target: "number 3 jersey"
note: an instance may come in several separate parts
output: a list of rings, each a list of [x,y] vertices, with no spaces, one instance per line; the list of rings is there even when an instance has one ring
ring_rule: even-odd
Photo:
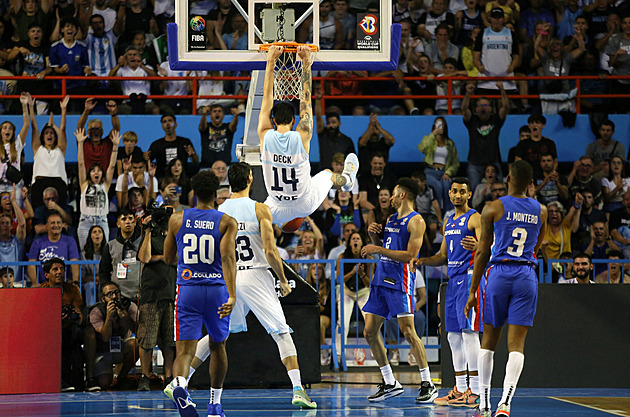
[[[472,214],[477,213],[475,209],[470,209],[469,211],[455,219],[454,214],[447,219],[444,226],[444,239],[446,239],[447,249],[447,256],[448,262],[447,275],[451,278],[457,275],[466,274],[471,267],[472,269],[475,252],[466,249],[461,245],[462,239],[468,236],[475,238],[475,232],[468,229],[468,222]]]
[[[223,275],[220,251],[220,243],[222,236],[219,227],[223,213],[216,210],[204,210],[193,208],[183,210],[182,224],[175,237],[177,246],[178,257],[177,272],[177,285],[225,285]]]
[[[492,248],[491,263],[498,263],[504,261],[531,262],[535,262],[534,250],[538,240],[541,227],[541,221],[540,217],[541,209],[541,204],[535,200],[528,198],[518,198],[510,196],[506,196],[500,198],[504,208],[504,214],[494,225],[494,242]]]
[[[412,273],[408,263],[395,261],[381,254],[380,260],[377,265],[373,280],[371,285],[395,289],[410,295],[413,295],[415,291],[415,272]],[[384,229],[384,234],[383,247],[395,251],[406,251],[409,243],[410,233],[408,230],[408,222],[415,216],[420,214],[412,210],[412,212],[399,220],[398,213],[393,214],[388,221]]]
[[[260,231],[260,225],[256,213],[256,201],[246,197],[235,199],[229,199],[219,206],[219,210],[237,220],[238,224],[238,231],[236,241],[237,269],[242,270],[258,268],[263,268],[267,269],[270,267],[264,252],[264,248]]]
[[[277,203],[289,203],[302,197],[308,190],[308,185],[310,181],[310,165],[309,156],[304,147],[299,132],[291,131],[281,134],[273,129],[267,131],[264,137],[261,158],[264,180],[268,194]]]

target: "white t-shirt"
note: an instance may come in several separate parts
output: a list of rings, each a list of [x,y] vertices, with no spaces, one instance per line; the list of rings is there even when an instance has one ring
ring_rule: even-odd
[[[142,187],[149,188],[149,175],[146,171],[144,174],[144,184],[140,185],[134,181],[132,173],[128,173],[128,189],[135,187],[144,188]],[[123,191],[122,188],[123,177],[124,173],[118,177],[116,185],[116,191]],[[153,181],[153,188],[154,192],[158,192],[158,181],[154,176]]]
[[[630,178],[623,178],[622,180],[623,188],[622,192],[620,192],[608,202],[612,203],[619,202],[623,201],[623,196],[630,188]],[[602,186],[606,188],[611,193],[616,187],[615,183],[607,178],[603,178],[601,181]]]
[[[132,80],[134,81],[122,81],[121,84],[123,94],[128,96],[132,94],[132,93],[150,95],[150,85],[149,81]],[[139,67],[134,70],[127,66],[123,66],[117,71],[116,75],[122,77],[144,77],[148,76],[145,70]]]
[[[168,80],[166,86],[164,95],[188,95],[188,89],[186,85],[186,81],[180,81]],[[183,77],[187,75],[187,71],[175,71],[171,70],[168,60],[160,64],[160,67],[167,71],[167,77]]]
[[[11,163],[12,166],[19,170],[20,170],[21,159],[22,149],[25,147],[19,135],[15,139],[15,146],[17,155],[16,161]],[[8,168],[7,164],[0,164],[0,176],[1,182],[8,182],[6,179],[6,172]],[[9,142],[4,145],[6,155],[9,160],[11,156],[10,148],[11,146]]]

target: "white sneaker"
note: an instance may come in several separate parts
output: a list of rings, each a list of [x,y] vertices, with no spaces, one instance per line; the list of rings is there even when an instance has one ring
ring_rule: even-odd
[[[413,366],[417,365],[417,362],[413,353],[409,352],[408,359],[408,364],[411,366]]]
[[[352,180],[341,187],[341,190],[347,192],[351,191],[355,182],[359,167],[359,161],[357,155],[353,153],[349,153],[346,157],[344,164],[344,168],[342,173],[348,176]]]
[[[321,366],[328,366],[330,363],[331,359],[330,354],[328,350],[321,350],[320,355],[320,362]]]
[[[400,362],[400,357],[399,350],[397,349],[392,349],[392,352],[391,357],[389,361],[392,366],[398,366]]]

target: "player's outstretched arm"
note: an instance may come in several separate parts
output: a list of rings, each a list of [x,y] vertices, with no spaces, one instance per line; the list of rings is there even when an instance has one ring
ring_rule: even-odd
[[[392,250],[374,245],[367,245],[362,248],[361,254],[364,256],[374,253],[376,253],[398,262],[410,263],[412,259],[417,258],[417,257],[423,242],[423,239],[426,228],[426,224],[420,215],[416,215],[408,222],[407,229],[410,234],[408,245],[406,250]]]
[[[300,97],[300,120],[296,128],[296,129],[300,134],[306,150],[308,153],[313,132],[313,118],[311,98],[312,94],[311,51],[309,47],[305,46],[299,46],[297,52],[298,55],[302,61],[302,80],[301,78],[302,89]]]
[[[183,212],[174,213],[171,217],[170,216],[167,234],[164,243],[164,263],[173,265],[177,263],[177,252],[176,241],[175,236],[179,230],[182,224]]]
[[[280,281],[280,288],[282,296],[288,295],[291,291],[291,289],[286,278],[281,258],[275,242],[275,236],[273,228],[271,211],[267,205],[260,203],[256,203],[256,214],[259,222],[262,241],[266,258],[269,264],[276,274]]]
[[[229,297],[228,301],[221,306],[218,311],[220,318],[226,317],[232,312],[236,299],[235,285],[236,269],[236,247],[235,243],[238,229],[238,223],[235,219],[225,213],[221,219],[219,227],[222,234],[220,245],[220,251],[222,262],[223,277],[228,291]]]
[[[481,233],[478,247],[475,255],[473,273],[471,287],[469,293],[469,298],[465,308],[466,317],[469,317],[469,311],[477,304],[476,296],[476,292],[482,277],[486,270],[487,264],[490,258],[492,245],[494,237],[494,224],[503,214],[503,205],[500,200],[496,200],[485,207],[481,216]]]
[[[441,244],[440,251],[434,255],[430,257],[422,258],[413,258],[410,262],[412,269],[414,269],[421,265],[434,266],[439,266],[447,264],[447,250],[446,239],[443,239]]]
[[[277,46],[271,46],[268,53],[266,67],[264,76],[263,93],[263,97],[260,111],[257,131],[260,139],[261,153],[265,133],[274,127],[271,121],[271,113],[273,106],[273,95],[274,73],[275,62],[282,52],[283,47]]]

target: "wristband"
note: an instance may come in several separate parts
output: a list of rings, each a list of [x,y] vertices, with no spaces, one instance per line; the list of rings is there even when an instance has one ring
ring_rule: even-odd
[[[582,204],[578,204],[574,203],[573,206],[575,209],[580,209],[582,206]]]

